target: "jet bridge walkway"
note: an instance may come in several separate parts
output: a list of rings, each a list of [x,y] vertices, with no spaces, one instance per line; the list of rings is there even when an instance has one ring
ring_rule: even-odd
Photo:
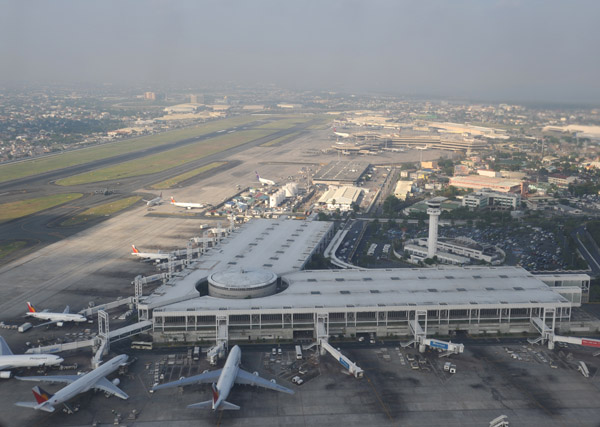
[[[556,324],[556,313],[554,308],[545,308],[542,314],[542,318],[538,317],[531,317],[531,325],[540,333],[540,337],[527,339],[530,344],[547,343],[548,349],[552,350],[554,347],[556,342],[560,342],[590,347],[600,348],[600,340],[591,338],[572,337],[557,335],[554,332]],[[551,321],[551,326],[548,327],[547,320]]]
[[[418,345],[419,351],[421,353],[425,352],[426,346],[440,350],[446,350],[439,357],[445,357],[454,354],[464,353],[464,345],[430,338],[427,338],[427,312],[418,310],[415,314],[415,319],[409,320],[409,326],[413,334],[413,339],[406,343],[400,344],[404,348],[414,344],[415,346]],[[421,320],[424,325],[424,330],[421,326]]]
[[[42,346],[28,349],[26,353],[30,354],[51,353],[55,353],[100,345],[100,339],[97,337],[87,340],[70,342],[70,343],[55,344],[46,346]],[[112,343],[141,333],[152,329],[153,321],[146,320],[130,325],[129,325],[119,329],[113,330],[108,333],[109,341]]]
[[[341,352],[328,343],[328,313],[321,313],[317,315],[316,329],[317,331],[317,342],[320,347],[320,351],[321,355],[325,355],[325,351],[329,353],[351,374],[357,378],[362,378],[364,374],[364,371],[352,361],[341,353]]]

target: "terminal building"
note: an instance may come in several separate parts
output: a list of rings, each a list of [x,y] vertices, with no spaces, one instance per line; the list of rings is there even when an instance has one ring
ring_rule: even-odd
[[[310,270],[305,269],[313,256],[335,242],[333,223],[322,221],[281,220],[253,220],[243,225],[180,272],[172,274],[169,280],[150,295],[144,296],[141,286],[136,286],[136,299],[140,320],[151,319],[153,339],[158,342],[213,342],[282,339],[316,338],[317,323],[325,326],[328,334],[350,337],[363,333],[373,333],[379,336],[410,335],[409,321],[426,319],[429,331],[443,335],[458,331],[473,333],[511,333],[531,330],[530,320],[535,317],[551,316],[561,330],[569,330],[572,309],[581,304],[582,290],[574,280],[563,286],[551,287],[524,269],[515,267],[449,267],[382,269]]]

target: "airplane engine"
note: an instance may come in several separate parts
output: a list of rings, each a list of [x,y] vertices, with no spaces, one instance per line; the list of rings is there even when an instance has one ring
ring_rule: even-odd
[[[10,371],[0,371],[0,379],[7,379],[11,378],[12,374],[12,372]]]
[[[57,326],[60,327],[62,327],[64,324],[64,322],[60,321],[62,322],[57,322]]]
[[[112,384],[116,386],[118,386],[120,383],[120,379],[118,378],[114,378],[116,379],[112,380]]]

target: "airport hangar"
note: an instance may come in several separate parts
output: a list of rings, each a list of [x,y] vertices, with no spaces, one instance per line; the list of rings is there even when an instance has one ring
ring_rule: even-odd
[[[427,333],[445,335],[457,331],[466,331],[470,334],[532,332],[531,319],[535,317],[550,319],[562,331],[569,331],[572,308],[581,305],[581,288],[577,286],[550,287],[525,269],[514,267],[456,267],[328,270],[302,270],[314,254],[325,249],[334,232],[333,222],[306,221],[281,218],[277,220],[253,220],[238,228],[181,272],[174,273],[170,279],[148,296],[142,296],[142,288],[136,290],[140,320],[152,318],[152,335],[155,342],[222,342],[242,340],[316,338],[317,322],[324,322],[329,336],[351,336],[363,333],[375,333],[378,337],[412,335],[409,320],[425,321]]]

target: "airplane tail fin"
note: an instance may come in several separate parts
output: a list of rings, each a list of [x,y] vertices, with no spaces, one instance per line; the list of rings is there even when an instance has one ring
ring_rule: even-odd
[[[218,400],[219,398],[219,391],[215,383],[212,383],[213,402],[214,405]]]
[[[211,401],[213,400],[210,400],[206,401],[193,404],[188,405],[187,408],[202,409],[212,409],[213,402]]]
[[[159,196],[162,200],[162,191]]]
[[[32,388],[32,391],[36,400],[38,404],[41,404],[49,400],[53,395],[47,392],[40,387],[36,386]]]
[[[27,302],[28,310],[31,313],[35,313],[36,311],[35,309],[30,302]]]
[[[226,401],[222,401],[218,409],[223,410],[239,410],[240,408],[240,407],[236,405]]]
[[[133,253],[139,253],[139,250],[135,247],[136,246],[132,244],[132,247]]]
[[[257,171],[255,171],[256,176],[259,181],[260,181],[260,177]]]
[[[187,408],[200,409],[212,409],[213,407],[213,403],[212,399],[207,401],[201,402],[193,404],[187,406]],[[231,403],[226,401],[222,401],[217,409],[220,410],[238,410],[241,408],[240,407]]]
[[[171,196],[171,202],[172,204],[176,203],[176,202],[173,196]]]
[[[63,313],[64,314],[69,314],[70,312],[70,307],[71,306],[67,305],[64,310]]]

